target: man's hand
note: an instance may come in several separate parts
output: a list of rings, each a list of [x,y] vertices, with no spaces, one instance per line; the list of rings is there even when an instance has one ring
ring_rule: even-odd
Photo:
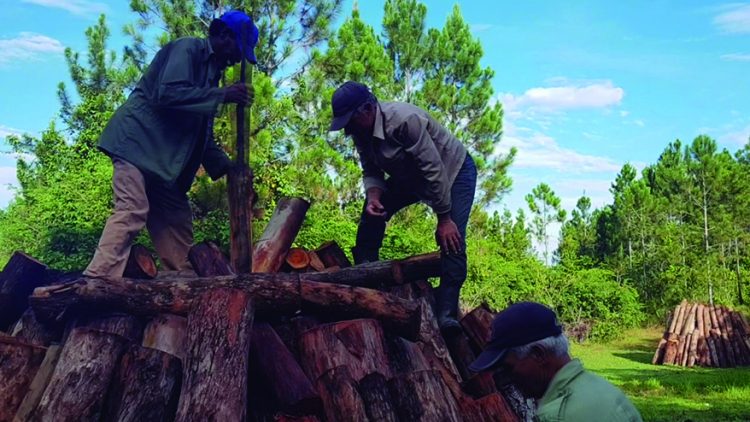
[[[225,103],[234,103],[240,105],[247,105],[252,103],[254,95],[252,87],[242,83],[236,83],[225,88],[224,100],[222,101]]]
[[[367,191],[367,203],[365,209],[367,214],[374,217],[378,217],[382,218],[386,216],[385,208],[380,201],[381,196],[383,192],[380,188],[372,187]]]
[[[462,239],[457,227],[448,214],[438,215],[438,223],[435,235],[436,236],[436,240],[442,251],[447,254],[456,254],[462,251],[461,241]]]

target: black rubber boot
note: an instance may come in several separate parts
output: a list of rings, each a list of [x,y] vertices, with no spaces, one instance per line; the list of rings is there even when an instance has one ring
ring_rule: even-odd
[[[375,262],[379,260],[379,255],[378,251],[369,250],[358,246],[355,246],[351,248],[355,266],[356,265],[371,262]]]
[[[458,302],[460,290],[460,286],[442,286],[437,289],[436,299],[437,317],[439,327],[443,335],[454,335],[459,334],[462,330],[460,324],[457,320]]]

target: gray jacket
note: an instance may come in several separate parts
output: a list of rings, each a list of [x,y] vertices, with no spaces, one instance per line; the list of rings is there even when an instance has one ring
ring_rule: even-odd
[[[408,103],[392,102],[379,102],[372,136],[365,139],[354,137],[354,141],[361,160],[365,190],[376,186],[386,191],[385,173],[401,185],[411,190],[438,214],[448,213],[451,209],[451,186],[466,157],[467,151],[460,141],[422,109]]]

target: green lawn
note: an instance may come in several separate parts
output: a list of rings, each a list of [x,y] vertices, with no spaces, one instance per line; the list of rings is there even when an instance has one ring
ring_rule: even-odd
[[[684,368],[671,366],[651,365],[651,359],[662,333],[655,328],[629,331],[623,339],[607,344],[572,344],[572,355],[582,360],[586,368],[604,377],[625,391],[640,411],[645,421],[750,421],[750,368],[731,369]]]

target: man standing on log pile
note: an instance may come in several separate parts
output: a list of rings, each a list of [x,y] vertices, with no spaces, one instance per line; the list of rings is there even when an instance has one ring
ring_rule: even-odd
[[[210,23],[208,38],[181,38],[168,43],[158,52],[126,102],[116,111],[101,135],[99,148],[113,159],[114,212],[107,221],[94,256],[83,274],[94,277],[121,277],[125,268],[133,239],[146,226],[165,270],[186,270],[191,268],[187,258],[193,241],[192,214],[186,194],[201,164],[215,181],[226,174],[231,164],[226,154],[213,140],[213,119],[222,103],[248,104],[252,102],[252,88],[240,83],[219,89],[218,83],[224,69],[241,61],[243,52],[248,61],[255,63],[254,49],[258,38],[258,30],[249,16],[239,11],[230,11]],[[244,25],[247,37],[243,46],[239,36]]]
[[[436,240],[441,250],[441,280],[436,297],[438,320],[441,330],[449,333],[461,330],[457,318],[459,293],[467,274],[467,263],[465,235],[476,187],[477,171],[474,161],[460,141],[422,109],[407,103],[391,102],[379,102],[366,85],[349,81],[339,87],[332,96],[333,119],[330,130],[335,131],[344,129],[346,135],[353,138],[362,166],[366,200],[359,224],[355,246],[352,250],[356,264],[378,260],[387,221],[402,208],[420,201],[431,207],[437,216]]]
[[[521,302],[512,305],[497,315],[492,322],[491,338],[485,349],[469,367],[473,372],[488,371],[499,371],[498,375],[517,386],[526,397],[538,400],[536,421],[588,421],[641,422],[642,418],[628,398],[616,387],[604,379],[585,370],[578,359],[571,359],[568,350],[568,341],[553,311],[542,304],[530,302]]]

